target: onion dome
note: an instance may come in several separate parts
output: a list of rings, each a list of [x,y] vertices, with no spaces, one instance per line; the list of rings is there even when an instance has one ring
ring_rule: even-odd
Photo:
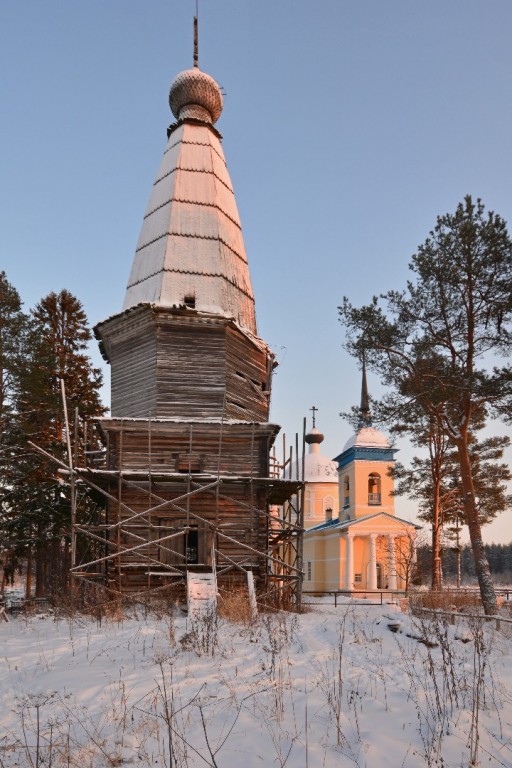
[[[309,446],[309,451],[304,458],[304,480],[309,483],[338,483],[338,469],[337,464],[326,456],[320,453],[320,445],[324,439],[324,435],[314,426],[305,436],[305,440]],[[285,476],[294,479],[302,479],[302,461],[294,462],[290,475],[288,471]]]
[[[196,67],[178,73],[172,84],[169,93],[169,102],[172,113],[176,119],[181,120],[188,118],[193,118],[213,125],[218,119],[222,111],[223,101],[219,86],[213,78]]]
[[[305,435],[305,442],[310,445],[315,444],[320,444],[324,439],[324,435],[315,427],[313,427],[310,432]]]

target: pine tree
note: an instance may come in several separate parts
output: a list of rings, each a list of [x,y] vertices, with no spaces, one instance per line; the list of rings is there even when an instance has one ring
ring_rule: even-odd
[[[420,519],[431,524],[431,588],[439,591],[442,587],[441,539],[446,516],[447,507],[450,501],[450,495],[446,486],[448,471],[446,460],[449,448],[449,443],[442,429],[439,414],[434,417],[424,414],[421,420],[416,413],[415,419],[403,420],[403,411],[401,424],[395,424],[395,431],[410,433],[414,446],[426,449],[426,457],[413,457],[409,468],[397,461],[393,470],[396,495],[405,495],[418,502]]]
[[[340,310],[342,322],[346,325],[349,349],[358,356],[366,349],[366,362],[380,373],[384,381],[413,402],[419,402],[432,413],[441,412],[444,430],[457,454],[463,497],[465,522],[468,526],[484,610],[488,615],[497,613],[497,602],[482,539],[480,516],[471,463],[470,446],[475,424],[481,424],[490,414],[506,410],[512,396],[512,369],[506,360],[512,350],[512,244],[504,220],[492,212],[486,214],[483,204],[478,200],[476,205],[468,195],[455,212],[438,218],[434,230],[412,258],[410,268],[414,276],[403,292],[391,291],[384,295],[385,310],[375,297],[370,305],[357,310],[346,298]],[[502,356],[501,366],[488,364],[491,356],[499,363]]]

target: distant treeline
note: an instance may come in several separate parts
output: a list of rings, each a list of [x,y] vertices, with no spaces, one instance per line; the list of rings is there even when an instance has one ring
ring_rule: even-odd
[[[512,542],[508,544],[485,544],[485,551],[495,583],[505,581],[512,582]],[[455,583],[457,576],[457,548],[447,546],[442,549],[442,560],[443,578],[445,582]],[[476,575],[473,555],[470,543],[460,547],[461,577],[463,584],[475,581]],[[421,545],[418,549],[418,580],[423,584],[429,584],[431,564],[431,552],[429,547]]]

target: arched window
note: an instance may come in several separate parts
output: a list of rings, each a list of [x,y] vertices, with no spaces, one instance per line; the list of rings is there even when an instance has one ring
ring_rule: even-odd
[[[349,476],[345,474],[343,481],[343,501],[344,509],[350,505],[350,485]]]
[[[370,473],[368,480],[368,505],[381,505],[381,476],[377,473]]]
[[[334,500],[332,496],[326,496],[323,500],[323,504],[325,519],[327,521],[331,521],[333,517],[334,504]]]

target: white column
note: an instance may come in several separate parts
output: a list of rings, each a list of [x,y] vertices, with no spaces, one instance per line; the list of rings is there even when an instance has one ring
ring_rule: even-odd
[[[376,542],[377,534],[373,533],[370,533],[369,538],[370,547],[369,570],[369,583],[368,588],[371,590],[377,590],[377,572],[376,549]]]
[[[354,577],[353,570],[353,538],[351,534],[347,531],[346,538],[346,580],[345,589],[352,590],[354,585],[353,584]]]
[[[388,575],[388,586],[390,590],[397,590],[396,558],[395,560],[395,534],[388,534],[389,544],[389,552]]]

